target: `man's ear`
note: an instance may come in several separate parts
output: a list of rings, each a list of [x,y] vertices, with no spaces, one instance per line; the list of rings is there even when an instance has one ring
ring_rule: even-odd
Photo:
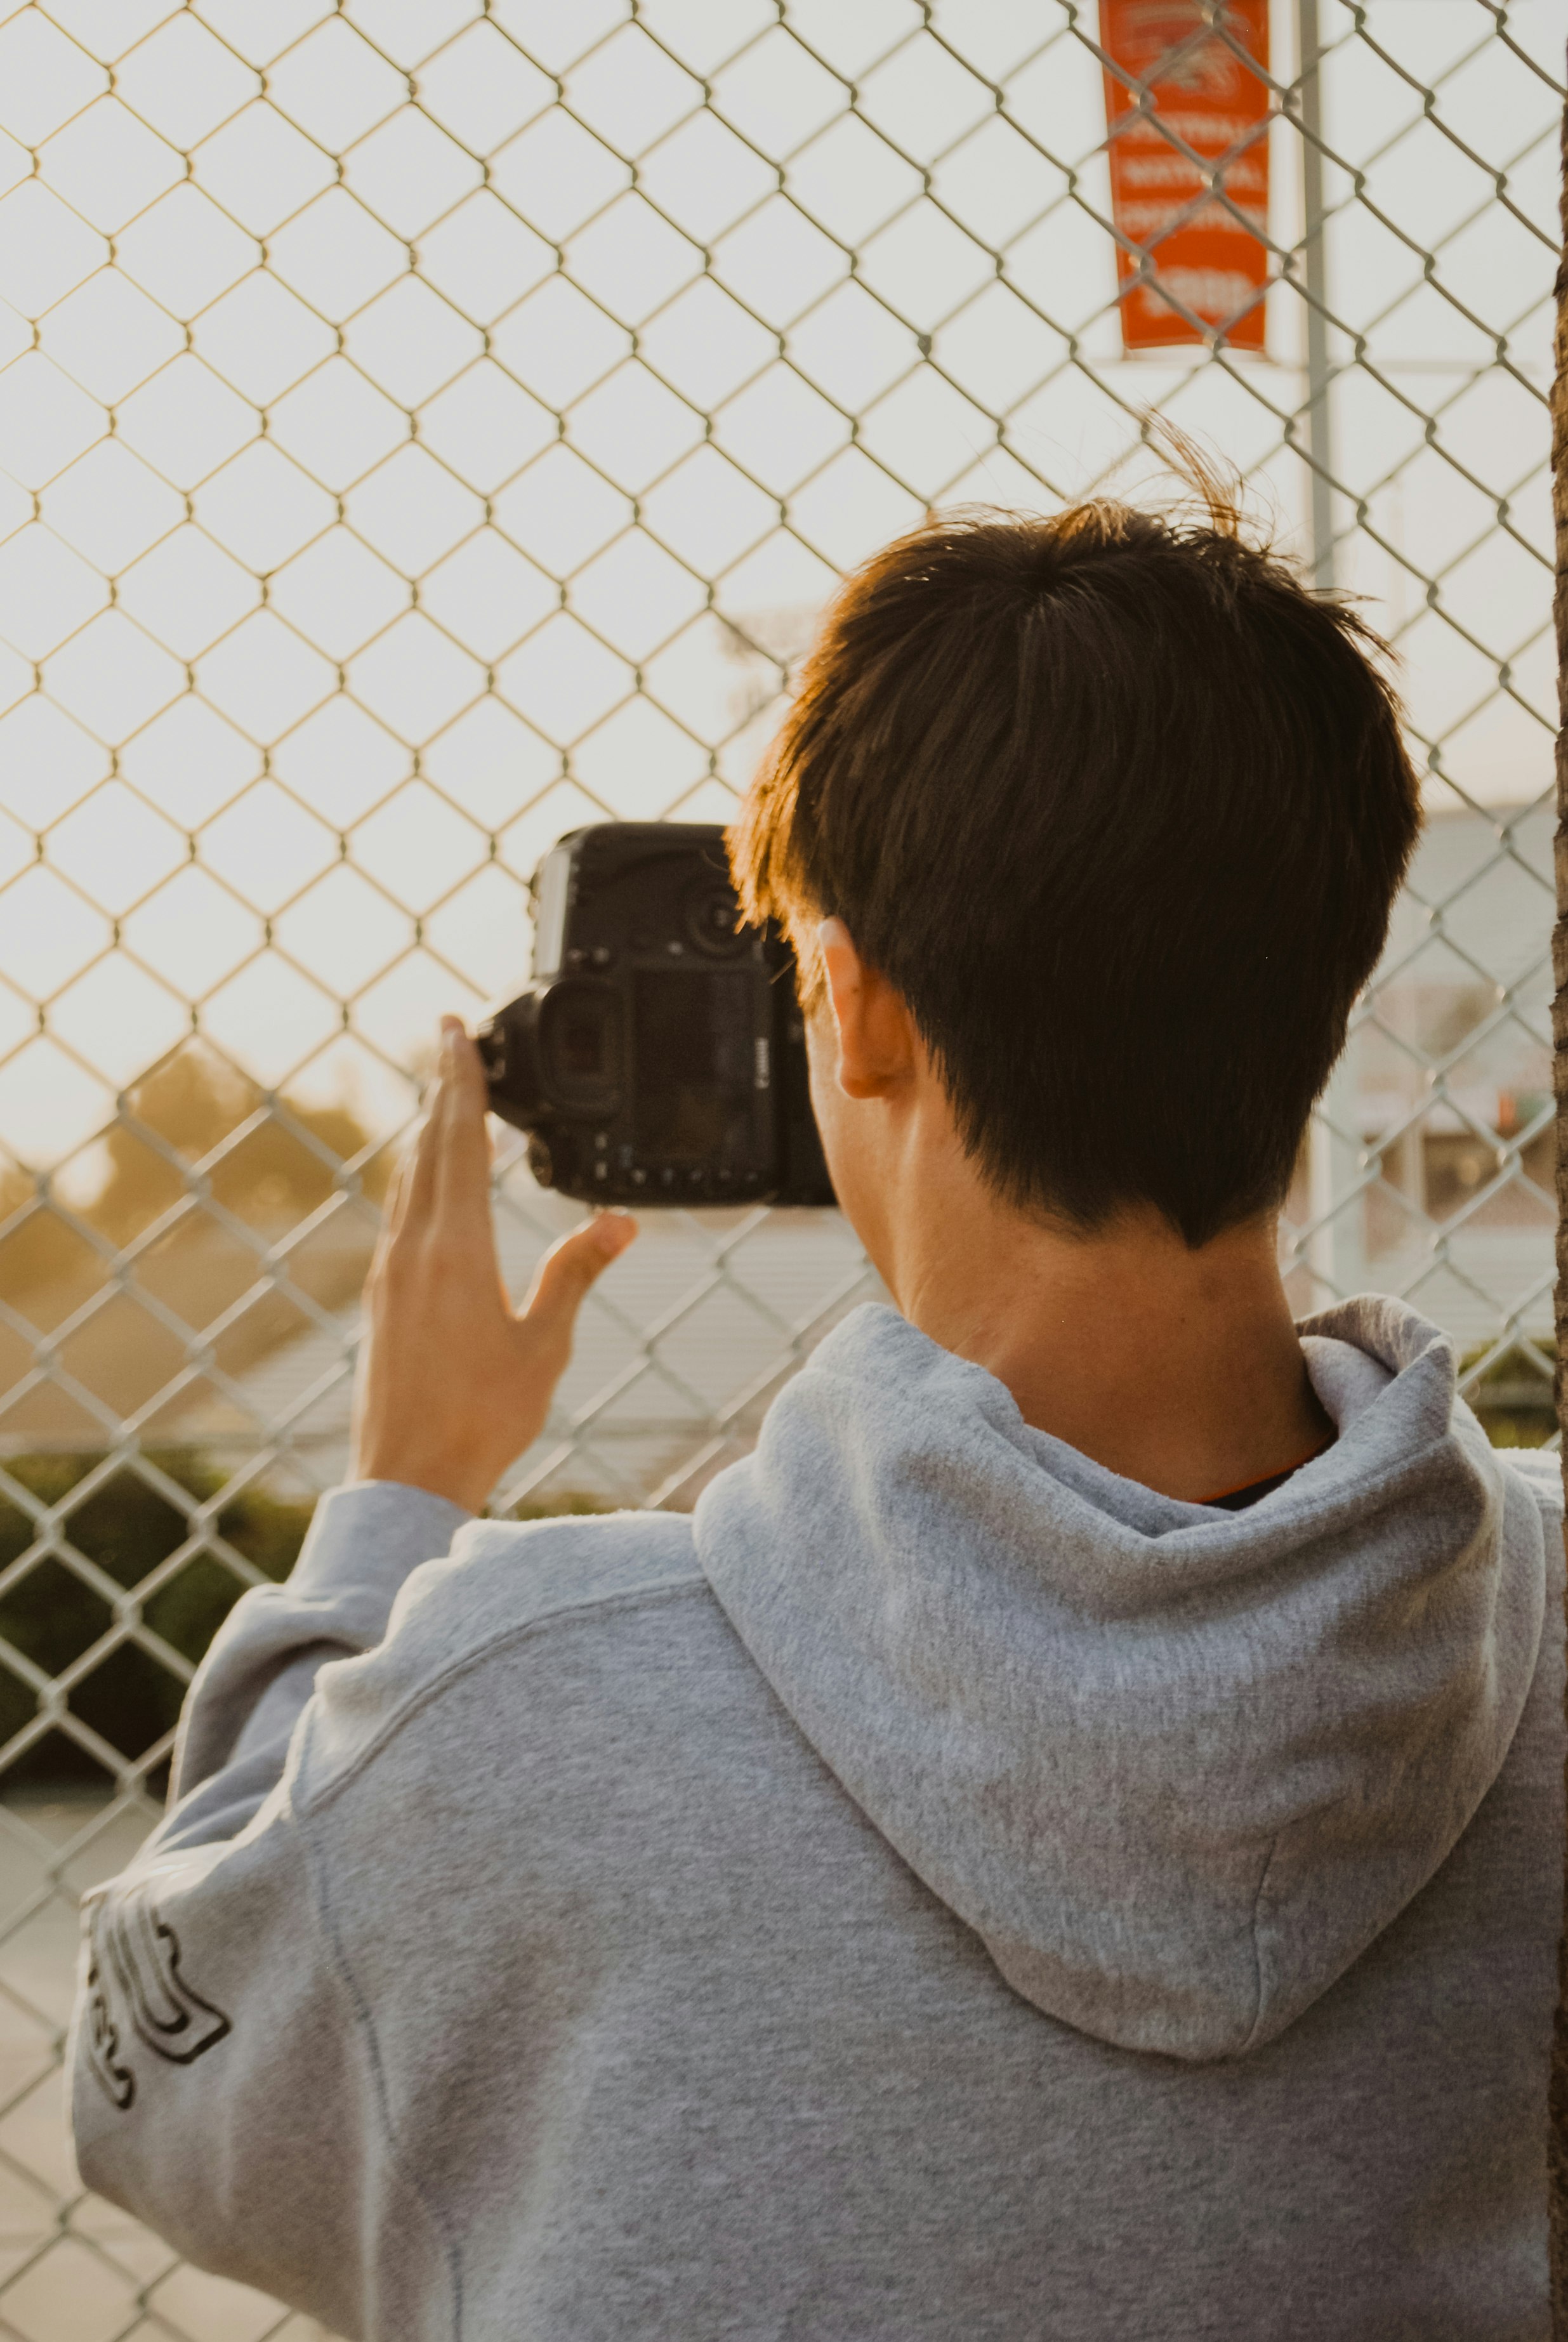
[[[915,1067],[915,1035],[907,1007],[899,994],[859,956],[845,924],[836,916],[822,920],[815,937],[820,969],[837,1037],[837,1084],[848,1097],[861,1099],[887,1096],[906,1082]]]

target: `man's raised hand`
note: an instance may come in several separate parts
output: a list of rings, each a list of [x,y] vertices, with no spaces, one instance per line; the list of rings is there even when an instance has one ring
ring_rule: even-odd
[[[418,1144],[399,1164],[365,1293],[367,1324],[355,1381],[353,1478],[403,1481],[477,1511],[504,1468],[536,1438],[569,1355],[577,1310],[591,1285],[635,1236],[635,1223],[624,1213],[604,1213],[566,1235],[542,1261],[523,1309],[513,1312],[501,1278],[491,1222],[484,1080],[477,1052],[456,1018],[443,1019],[440,1068]]]

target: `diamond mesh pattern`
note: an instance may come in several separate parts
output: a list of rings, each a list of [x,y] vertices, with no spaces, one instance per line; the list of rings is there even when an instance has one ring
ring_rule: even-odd
[[[1554,721],[1546,449],[1563,0],[1274,0],[1269,361],[1206,345],[1134,362],[1121,355],[1096,9],[1070,0],[489,0],[0,1],[0,1491],[13,1531],[0,1570],[0,2333],[44,2342],[306,2334],[305,2322],[191,2270],[75,2183],[56,2104],[77,1892],[123,1861],[155,1812],[178,1690],[223,1604],[285,1561],[307,1497],[341,1467],[356,1308],[389,1153],[409,1123],[434,1018],[514,986],[527,969],[525,882],[542,848],[584,818],[727,818],[835,575],[932,505],[971,499],[1034,508],[1152,479],[1143,414],[1155,406],[1231,457],[1323,581],[1355,588],[1397,645],[1433,818],[1389,950],[1303,1157],[1283,1238],[1302,1306],[1368,1285],[1407,1294],[1460,1337],[1472,1391],[1527,1428],[1551,1375],[1550,746]],[[836,1219],[757,1213],[656,1217],[596,1296],[546,1436],[514,1468],[505,1502],[683,1502],[748,1439],[771,1391],[873,1277]],[[502,1251],[516,1281],[570,1215],[505,1147],[496,1166]],[[1301,27],[1320,20],[1321,68],[1302,75]]]

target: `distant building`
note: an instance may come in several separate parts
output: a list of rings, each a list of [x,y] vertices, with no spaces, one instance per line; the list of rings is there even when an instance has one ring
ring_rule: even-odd
[[[1360,1191],[1309,1246],[1313,1261],[1341,1289],[1379,1288],[1403,1294],[1470,1347],[1487,1340],[1510,1318],[1533,1337],[1551,1335],[1555,1221],[1550,1025],[1553,812],[1543,806],[1439,814],[1429,821],[1353,1040],[1327,1098],[1333,1189]],[[1298,1226],[1321,1213],[1326,1183],[1322,1140],[1317,1161],[1296,1184],[1291,1212]]]

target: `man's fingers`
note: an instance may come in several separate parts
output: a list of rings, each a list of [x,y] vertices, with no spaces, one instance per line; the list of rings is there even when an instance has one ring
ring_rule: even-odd
[[[487,1092],[479,1054],[456,1018],[444,1018],[440,1080],[434,1116],[437,1126],[434,1209],[448,1228],[472,1236],[481,1226],[488,1237],[490,1153],[485,1120]]]
[[[398,1197],[398,1216],[394,1230],[394,1236],[408,1228],[411,1232],[429,1217],[434,1203],[436,1157],[438,1142],[437,1114],[440,1103],[440,1076],[426,1091],[424,1118],[418,1130]]]
[[[444,1018],[434,1080],[426,1093],[426,1112],[404,1179],[400,1183],[392,1238],[420,1239],[433,1232],[460,1244],[491,1246],[488,1204],[488,1146],[484,1126],[484,1084],[477,1056],[456,1018]]]
[[[383,1207],[381,1224],[372,1264],[371,1274],[374,1277],[383,1267],[386,1255],[401,1224],[406,1206],[411,1165],[411,1149],[405,1143],[394,1158],[392,1173]]]
[[[544,1334],[568,1337],[581,1301],[599,1276],[627,1248],[638,1231],[631,1216],[619,1211],[603,1213],[561,1239],[541,1263],[519,1319]]]

